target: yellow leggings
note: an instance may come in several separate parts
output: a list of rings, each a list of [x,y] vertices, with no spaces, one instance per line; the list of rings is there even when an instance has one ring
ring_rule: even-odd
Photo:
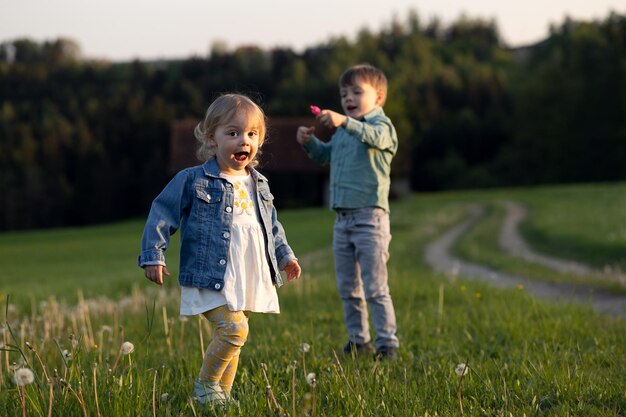
[[[199,375],[200,380],[219,383],[222,389],[227,392],[231,390],[238,366],[240,351],[246,340],[249,332],[248,321],[248,312],[240,311],[231,311],[224,305],[203,313],[212,325],[213,331],[213,338],[207,349]]]

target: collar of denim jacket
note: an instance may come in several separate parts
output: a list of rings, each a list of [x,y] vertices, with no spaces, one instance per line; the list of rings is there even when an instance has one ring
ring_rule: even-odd
[[[212,158],[204,163],[202,167],[206,176],[217,178],[221,177],[220,176],[220,169],[216,159]],[[261,181],[268,182],[267,178],[255,169],[251,167],[247,167],[255,181]]]

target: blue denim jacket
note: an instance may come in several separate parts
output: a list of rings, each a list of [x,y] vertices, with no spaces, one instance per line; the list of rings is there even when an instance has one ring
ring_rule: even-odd
[[[178,173],[154,200],[144,230],[142,240],[142,252],[138,259],[138,266],[143,267],[149,265],[165,265],[165,252],[169,245],[170,237],[180,228],[181,239],[179,285],[211,289],[219,292],[223,287],[227,262],[236,261],[228,259],[228,253],[233,215],[234,189],[232,184],[219,176],[220,171],[217,163],[213,158],[202,165],[185,169]],[[280,287],[283,283],[280,272],[290,260],[295,259],[294,253],[289,246],[282,226],[278,220],[267,179],[257,171],[252,168],[251,175],[256,184],[258,207],[265,237],[266,249],[266,256],[275,285]]]

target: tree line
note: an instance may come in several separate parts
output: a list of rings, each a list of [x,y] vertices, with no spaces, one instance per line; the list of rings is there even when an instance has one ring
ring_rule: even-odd
[[[38,43],[25,38],[0,43],[0,230],[90,224],[142,215],[169,177],[166,167],[171,121],[188,117],[200,119],[212,99],[221,92],[234,91],[252,94],[270,116],[307,116],[309,103],[339,110],[337,80],[343,69],[358,62],[368,62],[381,68],[389,78],[389,92],[385,110],[395,123],[400,140],[400,148],[394,172],[408,177],[413,191],[576,182],[625,180],[626,174],[626,16],[612,13],[600,21],[575,21],[568,19],[550,28],[549,37],[533,46],[511,49],[502,42],[495,22],[463,17],[445,27],[436,19],[423,23],[414,11],[400,19],[396,17],[377,33],[363,28],[354,38],[336,37],[297,53],[287,47],[265,50],[255,46],[229,49],[215,42],[207,55],[175,61],[115,63],[82,59],[79,45],[70,38]]]

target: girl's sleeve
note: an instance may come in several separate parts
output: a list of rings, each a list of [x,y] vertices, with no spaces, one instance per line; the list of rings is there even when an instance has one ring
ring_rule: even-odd
[[[273,206],[272,213],[272,229],[275,245],[275,253],[279,269],[282,271],[290,260],[297,259],[293,251],[290,247],[287,241],[284,229],[277,217],[277,211]]]
[[[138,259],[138,264],[141,268],[147,265],[166,265],[165,252],[169,246],[171,236],[178,230],[183,212],[189,203],[187,197],[189,193],[185,193],[185,188],[187,185],[187,176],[184,170],[174,177],[152,203],[149,215],[144,228],[142,239],[142,252]]]

